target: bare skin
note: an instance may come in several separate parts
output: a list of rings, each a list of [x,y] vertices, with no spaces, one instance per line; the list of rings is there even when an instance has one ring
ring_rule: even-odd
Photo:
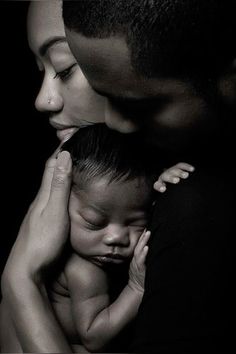
[[[70,190],[71,176],[71,160],[68,152],[62,152],[56,160],[56,154],[48,160],[40,189],[23,222],[16,241],[7,262],[2,278],[2,290],[6,305],[10,316],[13,321],[13,326],[20,329],[17,334],[23,352],[72,352],[72,351],[53,313],[42,278],[42,270],[46,264],[48,267],[61,253],[64,247],[67,237],[69,224],[67,207]],[[18,307],[22,311],[17,312]],[[23,292],[18,290],[23,288]]]
[[[41,86],[35,101],[35,107],[38,111],[46,113],[50,124],[56,129],[58,138],[62,141],[70,136],[80,127],[95,123],[104,121],[105,100],[91,89],[78,64],[71,52],[66,39],[61,10],[61,0],[52,0],[50,1],[33,1],[30,3],[27,21],[28,37],[29,46],[35,57],[36,63],[39,70],[42,74],[42,79]]]
[[[73,323],[71,320],[71,310],[66,314],[62,306],[60,309],[59,296],[56,297],[56,301],[53,305],[57,314],[63,318],[63,323],[61,323],[67,336],[70,335],[71,346],[75,349],[81,343],[87,351],[97,352],[105,349],[110,340],[116,336],[136,315],[137,311],[142,299],[144,289],[145,267],[144,263],[147,252],[146,243],[151,233],[145,233],[136,247],[135,254],[130,266],[130,278],[128,283],[114,302],[110,304],[108,288],[108,281],[106,271],[101,267],[75,254],[72,255],[65,268],[65,276],[68,288],[70,294],[73,317]],[[64,327],[71,322],[72,326]],[[68,330],[72,331],[69,335]]]
[[[20,352],[20,346],[22,351],[35,352],[68,352],[73,351],[62,331],[54,315],[47,295],[42,277],[42,269],[49,267],[60,255],[67,239],[68,219],[67,207],[70,190],[70,164],[66,167],[65,155],[57,161],[55,154],[47,163],[41,188],[35,200],[32,204],[22,224],[17,240],[9,258],[2,279],[2,285],[4,300],[1,306],[1,320],[4,324],[3,328],[8,328],[7,333],[2,333],[1,345],[4,352]],[[71,68],[70,65],[75,63],[66,43],[57,43],[43,56],[39,56],[39,48],[43,43],[35,47],[31,38],[32,49],[35,53],[40,70],[45,70],[44,80],[36,102],[36,108],[41,111],[50,113],[50,123],[58,130],[58,136],[61,140],[69,135],[74,128],[82,124],[90,123],[91,116],[97,121],[103,121],[104,99],[91,90],[78,66]],[[68,63],[70,68],[71,75],[68,81],[63,81],[61,77],[54,78],[58,71],[57,64],[52,65],[55,55],[50,53],[57,51],[57,58],[63,54],[63,69],[68,69]],[[175,183],[173,178],[179,176],[177,170],[169,175],[167,169],[154,186],[158,191],[162,192],[166,189],[165,182]],[[53,27],[57,35],[65,36],[61,18],[57,18],[57,25],[54,21]],[[37,30],[35,34],[44,33],[52,34],[51,30],[44,27],[44,32]],[[49,4],[49,2],[34,2],[37,7],[40,3]],[[58,7],[59,2],[53,0],[50,4],[56,3]],[[31,22],[36,30],[35,21]],[[82,102],[85,103],[81,106],[76,106]],[[80,100],[77,100],[79,89],[79,93]],[[84,120],[85,115],[89,118]],[[183,170],[189,171],[187,167]],[[55,6],[54,15],[57,8]],[[66,95],[70,91],[70,96]],[[83,102],[82,98],[87,98]],[[17,312],[20,307],[20,313]]]
[[[4,309],[1,313],[3,323],[7,318],[9,323],[7,338],[2,331],[1,344],[4,352],[66,352],[73,352],[73,347],[69,344],[54,315],[45,287],[42,275],[42,270],[54,262],[62,252],[68,236],[68,201],[70,192],[71,174],[71,161],[68,153],[62,152],[57,159],[57,152],[49,159],[46,165],[41,187],[23,222],[15,244],[8,259],[2,278],[2,287],[4,302],[0,305]],[[176,172],[180,175],[180,171],[175,167],[169,174],[167,170],[162,181],[168,182]],[[14,328],[21,328],[17,333],[17,338]],[[13,320],[11,325],[9,317]],[[12,340],[6,340],[10,336]],[[56,207],[51,207],[55,203]],[[24,254],[22,258],[22,249]],[[21,311],[17,311],[21,307]]]
[[[148,212],[151,202],[150,189],[144,180],[134,179],[130,181],[110,181],[108,176],[97,177],[88,183],[84,181],[81,189],[80,177],[75,174],[69,203],[70,229],[70,242],[72,249],[71,255],[67,255],[67,259],[64,269],[49,287],[50,297],[57,318],[71,346],[82,344],[88,351],[97,352],[106,349],[107,344],[115,337],[133,320],[137,313],[144,290],[145,268],[145,260],[148,249],[147,244],[151,232],[143,232],[148,220]],[[127,268],[129,264],[129,280],[119,292],[114,302],[110,301],[110,290],[117,282],[116,273],[112,276],[111,264],[119,273],[119,268],[123,263]],[[109,277],[107,272],[110,267]]]

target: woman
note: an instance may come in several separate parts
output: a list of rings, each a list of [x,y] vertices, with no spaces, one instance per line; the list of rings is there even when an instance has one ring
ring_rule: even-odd
[[[42,112],[46,112],[50,123],[57,131],[58,138],[62,141],[67,139],[81,126],[104,121],[104,99],[93,91],[89,86],[74,58],[71,53],[66,41],[63,22],[61,15],[61,2],[56,0],[48,1],[32,1],[29,7],[28,14],[28,21],[27,25],[29,46],[35,55],[37,64],[43,75],[42,85],[35,102],[36,109]],[[10,319],[6,304],[2,309],[2,319],[1,327],[3,330],[1,341],[2,346],[1,351],[10,351],[21,352],[21,346],[16,339],[16,335]],[[33,208],[30,218],[26,218],[24,222],[26,227],[32,218],[32,214],[36,213],[40,203],[37,201]],[[47,220],[38,218],[38,223],[33,224],[36,231],[38,224],[40,229],[43,224],[47,224]],[[48,162],[49,166],[53,165],[55,161],[54,156]],[[40,351],[44,349],[41,346],[40,350],[30,348],[30,351]],[[45,347],[46,343],[43,339],[40,343]],[[23,285],[23,281],[18,284],[19,288]],[[18,266],[13,261],[14,269]],[[50,172],[51,167],[47,168]],[[22,345],[24,351],[24,343]]]
[[[68,46],[65,35],[61,12],[61,2],[56,0],[42,2],[34,1],[30,4],[28,15],[28,37],[29,45],[35,56],[39,70],[44,74],[42,85],[36,100],[35,105],[38,111],[49,113],[49,122],[57,131],[58,138],[62,141],[69,137],[78,127],[90,124],[104,121],[104,109],[105,99],[97,94],[92,90],[80,69]]]

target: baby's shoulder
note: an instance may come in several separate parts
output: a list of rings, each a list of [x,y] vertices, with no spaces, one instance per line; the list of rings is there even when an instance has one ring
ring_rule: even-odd
[[[78,273],[78,269],[80,271],[89,266],[89,262],[81,257],[75,253],[72,253],[68,259],[66,263],[64,269],[64,273],[66,277],[67,275],[75,272]]]
[[[91,289],[91,284],[95,284],[100,283],[104,284],[104,282],[107,278],[106,272],[100,267],[96,265],[88,259],[83,258],[76,254],[72,254],[68,260],[65,267],[65,274],[67,282],[71,286],[75,284],[84,288],[90,287]]]

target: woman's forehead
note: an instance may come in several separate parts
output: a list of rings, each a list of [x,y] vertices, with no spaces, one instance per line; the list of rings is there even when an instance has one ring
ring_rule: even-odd
[[[27,21],[28,37],[29,45],[33,51],[37,51],[40,46],[51,38],[61,36],[61,37],[65,36],[64,26],[62,18],[61,1],[55,0],[51,0],[49,1],[31,1],[29,8]]]

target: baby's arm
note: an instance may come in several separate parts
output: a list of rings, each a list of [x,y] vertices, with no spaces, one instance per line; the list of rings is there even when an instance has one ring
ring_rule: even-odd
[[[181,162],[167,169],[160,175],[158,179],[155,183],[154,185],[154,189],[162,193],[166,191],[166,183],[176,184],[180,182],[181,179],[185,179],[189,177],[189,172],[193,172],[194,171],[194,167],[190,164]]]
[[[145,232],[141,237],[136,247],[134,256],[130,266],[129,281],[127,285],[116,300],[111,305],[109,299],[109,292],[106,273],[99,267],[77,256],[76,262],[71,263],[66,271],[69,289],[72,301],[72,311],[79,337],[86,349],[91,352],[97,352],[103,350],[106,346],[136,315],[143,296],[145,272],[145,260],[148,249],[146,245],[150,236],[150,232]]]

